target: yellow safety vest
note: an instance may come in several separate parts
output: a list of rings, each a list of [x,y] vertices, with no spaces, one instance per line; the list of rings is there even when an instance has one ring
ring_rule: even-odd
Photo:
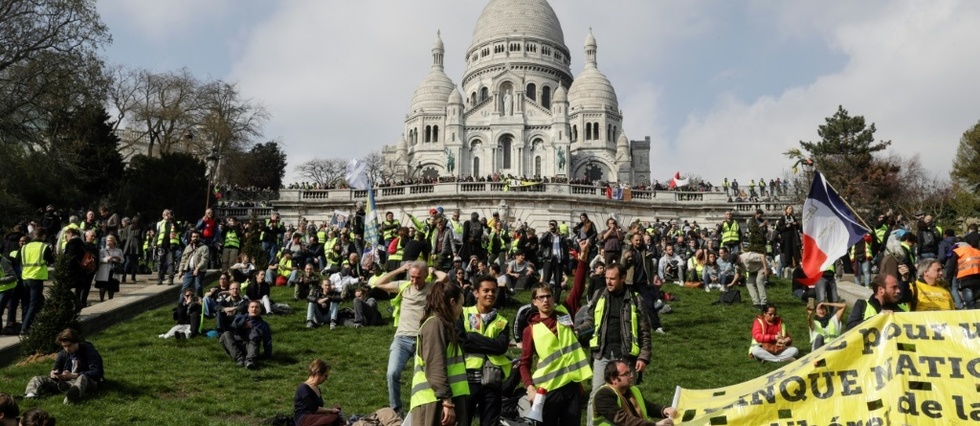
[[[157,245],[160,246],[164,241],[164,232],[166,224],[166,220],[162,220],[157,223]],[[177,230],[177,226],[178,226],[176,222],[172,222],[171,226],[171,230],[169,238],[172,245],[179,245],[180,242]]]
[[[588,357],[579,343],[575,332],[572,326],[563,324],[560,318],[556,326],[557,336],[544,323],[537,323],[531,326],[532,337],[538,359],[535,371],[532,375],[532,380],[535,386],[549,391],[553,391],[571,383],[582,382],[590,380],[593,374]],[[565,307],[559,306],[554,312],[559,315],[568,317],[567,321],[569,325],[572,321]]]
[[[388,261],[396,261],[400,262],[403,258],[404,251],[404,247],[401,243],[401,237],[399,237],[395,243],[396,248],[396,252],[388,256]]]
[[[508,321],[502,315],[498,315],[492,322],[477,329],[472,328],[472,324],[469,320],[470,316],[475,316],[479,317],[480,313],[475,306],[471,307],[464,307],[462,312],[463,316],[464,329],[468,332],[475,332],[489,338],[495,338],[501,332],[507,329]],[[510,375],[512,368],[511,360],[504,355],[488,355],[467,353],[465,359],[466,369],[471,370],[476,370],[482,368],[486,360],[490,360],[490,362],[503,370],[505,380]]]
[[[730,224],[726,222],[722,222],[722,244],[737,243],[739,238],[739,227],[738,222],[733,220]]]
[[[408,288],[411,284],[410,281],[403,284],[399,287],[399,291],[395,297],[391,301],[393,320],[393,325],[396,329],[399,323],[400,317],[401,304],[403,299],[403,294]]]
[[[643,419],[648,421],[652,419],[647,412],[645,402],[639,389],[635,386],[631,386],[629,390],[637,402],[637,407]],[[593,419],[594,424],[600,426],[614,426],[609,420],[602,416],[598,415],[594,408],[592,413],[596,413]],[[618,397],[617,401],[618,407],[622,408],[623,404],[623,395],[622,395],[608,384],[606,384],[601,387],[603,387],[612,389]]]
[[[17,280],[15,280],[11,282],[6,284],[0,284],[0,293],[10,290],[16,287],[17,283]],[[2,267],[0,267],[0,279],[4,278],[6,276]]]
[[[390,220],[385,220],[383,223],[383,227],[386,228],[383,233],[383,239],[386,241],[390,240],[397,236],[398,226],[390,227],[392,225],[400,225],[400,222],[394,219]]]
[[[466,377],[466,368],[462,348],[449,344],[446,351],[446,361],[447,377],[451,392],[453,397],[469,395],[470,393]],[[425,362],[419,355],[421,348],[421,342],[417,336],[414,373],[412,384],[412,390],[410,404],[410,410],[422,405],[438,401],[434,391],[428,383],[424,370]],[[426,321],[439,320],[433,317],[429,317]]]
[[[32,241],[25,245],[21,250],[21,258],[22,264],[21,278],[25,280],[38,280],[43,281],[48,279],[48,265],[44,257],[44,252],[50,249],[47,244],[39,241]]]
[[[283,276],[288,278],[293,269],[293,263],[292,259],[286,260],[283,257],[279,262],[277,273],[279,276]]]
[[[871,318],[879,313],[875,309],[869,301],[865,306],[863,321]],[[899,309],[904,312],[910,311],[908,305],[903,303],[898,305]]]
[[[228,248],[240,248],[240,242],[237,230],[229,229],[225,234],[225,239],[224,246]]]
[[[591,348],[595,350],[599,349],[600,344],[599,337],[601,331],[602,323],[605,317],[606,297],[600,296],[596,303],[594,312],[595,324],[595,331],[589,343]],[[630,307],[630,355],[634,356],[638,356],[640,351],[639,342],[638,323],[638,317],[635,304],[635,303],[629,303]],[[628,302],[624,295],[624,304]]]
[[[825,339],[832,339],[838,337],[842,331],[838,328],[840,323],[841,322],[832,320],[828,321],[828,324],[826,328],[817,320],[813,320],[814,332],[825,337]]]

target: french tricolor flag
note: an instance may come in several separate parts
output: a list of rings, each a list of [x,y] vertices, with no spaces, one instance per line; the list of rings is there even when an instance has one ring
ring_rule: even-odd
[[[820,278],[823,272],[829,268],[836,260],[847,253],[848,249],[859,241],[868,231],[859,221],[856,215],[843,200],[824,179],[820,172],[815,172],[811,189],[803,207],[802,218],[803,246],[802,267],[806,277],[803,283],[808,286],[813,286]]]

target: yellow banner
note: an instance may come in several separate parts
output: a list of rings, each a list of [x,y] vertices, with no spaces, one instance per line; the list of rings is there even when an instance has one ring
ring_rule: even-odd
[[[733,386],[708,390],[692,390],[677,388],[674,403],[678,413],[675,423],[686,425],[819,426],[918,425],[980,425],[980,310],[899,313],[877,315],[806,356],[764,376]],[[744,368],[733,364],[730,368]]]

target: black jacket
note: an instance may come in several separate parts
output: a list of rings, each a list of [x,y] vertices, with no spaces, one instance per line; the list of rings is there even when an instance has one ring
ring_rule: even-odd
[[[103,360],[101,356],[91,343],[83,341],[79,343],[79,347],[76,353],[78,360],[78,366],[77,371],[72,371],[70,359],[70,354],[64,349],[58,353],[53,369],[59,371],[68,371],[87,376],[91,379],[97,382],[104,380]]]

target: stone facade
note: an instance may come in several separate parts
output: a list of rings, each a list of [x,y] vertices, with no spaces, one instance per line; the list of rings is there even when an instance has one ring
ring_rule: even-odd
[[[640,184],[650,183],[649,141],[629,141],[623,130],[623,118],[614,89],[608,79],[598,69],[596,40],[590,31],[585,42],[583,70],[574,78],[571,72],[572,56],[566,46],[560,22],[547,0],[490,0],[477,21],[472,40],[466,52],[466,68],[459,86],[444,73],[445,47],[439,33],[432,48],[432,67],[413,93],[401,138],[396,144],[385,146],[382,151],[388,163],[398,165],[395,179],[450,176],[486,176],[496,173],[521,177],[549,176]]]

